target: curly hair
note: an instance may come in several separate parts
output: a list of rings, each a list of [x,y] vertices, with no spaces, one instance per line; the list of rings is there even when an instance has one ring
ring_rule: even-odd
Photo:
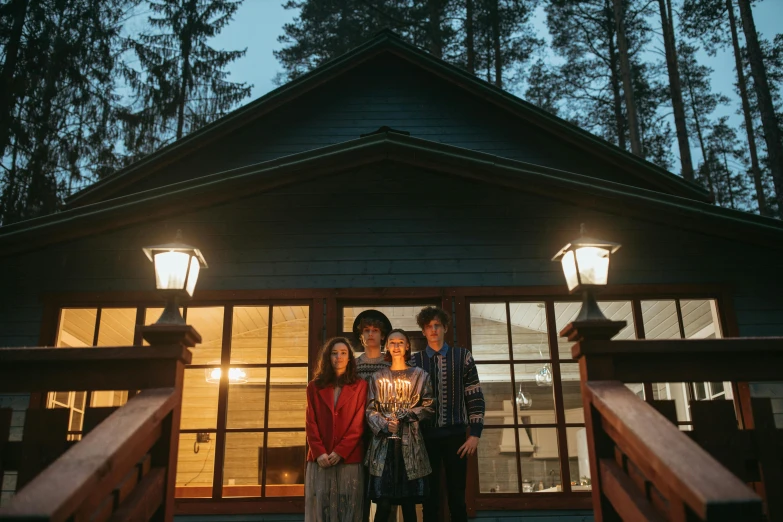
[[[451,319],[449,314],[439,307],[429,306],[422,309],[416,317],[417,325],[423,330],[425,326],[435,319],[439,319],[442,325],[447,329],[450,325]]]
[[[387,342],[391,335],[397,333],[401,334],[404,337],[407,344],[407,349],[404,356],[404,359],[406,362],[410,360],[411,356],[412,345],[409,337],[403,329],[397,328],[390,331],[387,337]],[[384,354],[384,361],[388,362],[392,362],[392,357],[387,345],[387,349]]]
[[[324,345],[319,353],[317,366],[313,380],[318,388],[323,388],[331,385],[340,386],[356,382],[357,378],[357,372],[355,359],[351,345],[349,340],[344,337],[335,337],[328,340]],[[348,365],[345,372],[338,378],[335,373],[330,360],[331,352],[334,346],[341,343],[347,345],[349,357]]]

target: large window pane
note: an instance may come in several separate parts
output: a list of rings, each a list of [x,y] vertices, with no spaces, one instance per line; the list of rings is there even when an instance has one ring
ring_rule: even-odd
[[[565,363],[560,365],[565,418],[567,423],[584,423],[584,412],[581,392],[579,368],[578,364],[574,363]]]
[[[613,321],[626,321],[628,325],[612,338],[619,340],[635,338],[635,333],[632,308],[630,301],[603,301],[598,303],[603,314],[609,319]],[[569,303],[555,303],[555,317],[556,327],[558,334],[566,325],[574,320],[578,314],[581,308],[581,302],[573,302]],[[560,359],[572,359],[571,349],[574,343],[568,341],[564,338],[558,336],[558,351]]]
[[[510,365],[504,364],[478,364],[477,368],[485,401],[485,424],[508,424],[513,425],[513,412],[512,408],[514,397],[512,390],[510,370]]]
[[[485,360],[509,360],[509,347],[508,330],[506,316],[506,303],[471,303],[470,308],[470,319],[471,349],[474,359],[478,361]]]
[[[721,338],[722,336],[720,329],[718,312],[715,300],[680,300],[685,337],[698,339]]]
[[[224,469],[223,476],[223,497],[261,497],[261,467],[264,433],[234,433],[228,432],[226,436]]]
[[[267,362],[269,308],[264,306],[256,307],[234,307],[233,312],[231,350],[231,363],[239,363],[258,364]]]
[[[186,322],[195,328],[202,337],[202,342],[189,350],[193,353],[191,364],[212,364],[220,362],[221,356],[224,316],[224,307],[188,307],[187,312]]]
[[[269,418],[268,427],[273,428],[281,428],[304,427],[305,423],[306,397],[306,388],[308,380],[308,369],[304,367],[299,368],[295,367],[289,368],[270,368],[270,383]]]
[[[103,308],[101,312],[97,346],[133,346],[137,308]],[[92,391],[90,406],[95,407],[118,407],[127,403],[128,391]]]
[[[309,306],[274,306],[273,311],[272,350],[272,363],[306,363],[308,359],[309,319]]]
[[[522,472],[522,492],[555,492],[562,491],[561,482],[557,432],[556,428],[545,428],[525,427],[518,429]]]
[[[116,309],[114,308],[102,308],[101,313],[97,346],[126,346],[133,345],[136,317],[136,308],[130,308]]]
[[[518,407],[516,399],[519,395],[520,390],[532,400],[531,408],[518,410],[519,422],[523,424],[551,424],[555,423],[554,389],[552,380],[542,385],[536,381],[536,377],[545,374],[551,375],[551,363],[541,363],[515,364],[514,368],[516,387],[512,403]]]
[[[482,433],[481,442],[478,447],[479,484],[481,493],[519,493],[517,466],[515,431],[512,427],[505,429],[485,429]]]
[[[215,453],[214,449],[215,439],[215,433],[196,434],[192,433],[180,434],[176,480],[176,491],[175,496],[181,498],[210,498],[212,494],[212,489]]]
[[[585,427],[570,427],[566,429],[568,449],[568,461],[570,474],[570,478],[572,491],[591,491],[591,475],[590,471],[586,429]]]
[[[304,476],[306,452],[306,439],[305,432],[274,432],[268,434],[266,461],[266,484],[265,497],[277,497],[300,496],[304,495]]]
[[[61,313],[56,345],[58,347],[89,347],[93,346],[97,313],[97,309],[62,309]]]
[[[247,379],[246,383],[229,385],[228,393],[227,428],[264,428],[266,378],[267,370],[263,368],[243,368]]]
[[[528,359],[550,359],[547,330],[545,303],[510,303],[509,307],[511,327],[513,356],[515,360]]]
[[[186,369],[185,373],[182,406],[181,423],[181,429],[216,428],[217,409],[218,382],[207,382],[204,369]]]
[[[645,335],[645,339],[672,339],[681,337],[676,309],[675,300],[665,300],[663,301],[642,301],[641,304]]]

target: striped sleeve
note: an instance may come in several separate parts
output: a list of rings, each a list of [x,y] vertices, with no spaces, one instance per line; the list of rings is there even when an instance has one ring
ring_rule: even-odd
[[[463,369],[464,397],[469,423],[470,435],[480,437],[484,426],[485,401],[475,362],[470,351],[464,350]]]

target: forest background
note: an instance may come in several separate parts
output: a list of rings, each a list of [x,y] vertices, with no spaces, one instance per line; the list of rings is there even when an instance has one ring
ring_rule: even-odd
[[[705,187],[717,205],[780,219],[783,214],[783,92],[783,34],[774,34],[783,19],[782,0],[383,0],[209,0],[1,0],[0,5],[0,225],[57,212],[71,194],[169,144],[292,79],[366,41],[381,29],[390,28],[405,40],[624,149]]]

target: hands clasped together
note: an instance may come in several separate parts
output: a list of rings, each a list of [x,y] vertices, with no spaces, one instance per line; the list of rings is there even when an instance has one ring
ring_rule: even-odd
[[[317,460],[318,465],[322,468],[327,468],[335,465],[339,463],[342,458],[341,456],[334,452],[328,455],[325,453],[319,456]]]

